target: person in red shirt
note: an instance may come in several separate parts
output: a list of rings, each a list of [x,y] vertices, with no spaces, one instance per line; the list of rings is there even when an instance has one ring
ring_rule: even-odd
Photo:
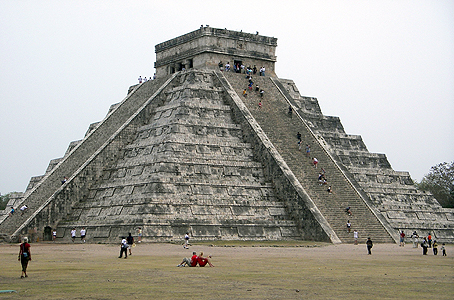
[[[20,250],[18,260],[21,261],[22,269],[22,271],[21,278],[28,277],[26,271],[28,264],[28,263],[31,259],[30,244],[28,244],[28,238],[26,237],[23,238],[23,242],[20,246]]]
[[[401,231],[400,236],[400,245],[398,246],[403,246],[401,247],[405,246],[405,235],[404,231]]]
[[[210,256],[209,256],[206,258],[203,257],[203,252],[201,252],[197,259],[197,261],[200,267],[204,267],[208,262],[208,264],[210,267],[214,267],[214,266],[211,262],[210,258],[212,257]]]
[[[191,259],[187,258],[183,258],[183,261],[176,267],[185,267],[187,264],[190,267],[196,267],[198,262],[198,255],[197,257],[196,252],[193,252],[193,257],[192,255]]]

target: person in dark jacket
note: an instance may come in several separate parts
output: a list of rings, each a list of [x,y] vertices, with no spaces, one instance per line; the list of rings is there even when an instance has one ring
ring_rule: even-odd
[[[131,234],[130,232],[127,238],[126,238],[128,246],[129,251],[129,255],[132,255],[131,249],[132,249],[134,243],[134,239]]]
[[[371,250],[373,246],[373,243],[370,237],[369,236],[366,242],[367,249],[368,251],[368,255],[371,255]]]

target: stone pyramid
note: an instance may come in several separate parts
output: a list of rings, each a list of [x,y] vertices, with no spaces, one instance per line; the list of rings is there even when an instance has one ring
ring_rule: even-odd
[[[398,230],[405,230],[408,236],[415,230],[422,234],[430,233],[440,241],[454,241],[454,210],[443,209],[433,197],[416,189],[408,173],[393,171],[384,154],[369,153],[360,136],[352,136],[345,133],[339,119],[322,115],[316,98],[302,97],[293,81],[278,78],[274,71],[276,39],[258,35],[206,27],[157,45],[156,79],[130,87],[127,98],[111,107],[103,121],[91,125],[84,139],[71,143],[64,157],[51,161],[45,175],[32,178],[23,198],[16,197],[11,205],[18,207],[25,203],[31,208],[23,215],[8,216],[5,212],[0,220],[0,233],[5,239],[14,241],[29,234],[33,240],[51,240],[51,230],[57,229],[57,240],[69,241],[71,228],[86,228],[88,242],[116,242],[119,236],[142,229],[144,241],[178,241],[188,231],[194,240],[259,240],[305,239],[338,243],[353,242],[352,233],[346,231],[345,222],[351,222],[362,238],[370,236],[377,242],[393,242],[398,240]],[[311,155],[319,159],[334,193],[327,193],[326,186],[318,184],[319,171],[298,147],[295,132],[301,132],[303,144],[311,144]],[[247,88],[249,81],[240,65],[265,67],[264,77],[252,73],[254,83],[266,91],[264,96]],[[354,215],[346,215],[344,208],[350,206]],[[226,62],[231,63],[231,71],[226,71]],[[62,184],[64,176],[69,179]]]

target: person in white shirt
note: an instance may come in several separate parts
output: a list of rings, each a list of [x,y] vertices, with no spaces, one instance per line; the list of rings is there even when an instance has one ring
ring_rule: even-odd
[[[84,244],[85,243],[86,231],[84,227],[80,230],[81,240]]]
[[[185,242],[183,246],[185,249],[189,249],[189,238],[190,240],[189,234],[187,231],[184,238],[185,240]]]
[[[122,237],[121,245],[120,254],[119,258],[122,258],[124,252],[125,256],[124,258],[127,259],[127,252],[128,246],[127,241],[125,237]]]
[[[22,216],[28,208],[28,206],[27,205],[23,205],[20,209],[21,213]]]
[[[76,237],[76,230],[74,227],[71,231],[71,236],[72,242],[74,242]]]
[[[53,235],[52,233],[53,241],[54,242],[55,242],[57,234],[57,231],[55,230],[53,230]]]
[[[260,70],[260,76],[265,76],[265,67],[261,67]]]

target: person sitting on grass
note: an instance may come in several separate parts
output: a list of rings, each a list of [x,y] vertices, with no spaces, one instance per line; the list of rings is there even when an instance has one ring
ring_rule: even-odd
[[[187,258],[183,258],[183,260],[179,265],[178,263],[177,267],[185,267],[187,264],[190,267],[196,267],[198,262],[198,255],[197,257],[196,252],[193,252],[193,257],[192,255],[191,259]]]
[[[210,267],[214,267],[214,266],[211,262],[210,258],[212,257],[210,256],[209,256],[206,258],[203,257],[203,252],[201,252],[197,259],[197,261],[200,267],[204,267],[208,262],[208,264]]]

